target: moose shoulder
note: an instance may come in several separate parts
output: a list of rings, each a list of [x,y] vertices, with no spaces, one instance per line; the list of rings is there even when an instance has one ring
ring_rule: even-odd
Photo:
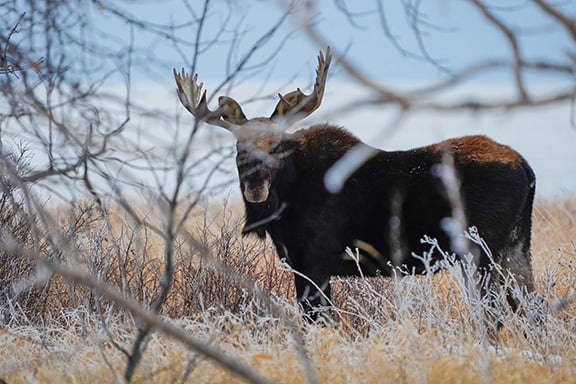
[[[313,93],[307,96],[298,90],[282,96],[270,118],[247,119],[238,104],[232,98],[220,97],[217,111],[208,110],[205,91],[200,97],[202,87],[184,73],[175,73],[180,100],[193,115],[211,124],[223,127],[233,132],[237,139],[237,164],[246,211],[245,234],[254,233],[262,238],[269,234],[280,258],[285,259],[294,269],[297,295],[309,317],[316,318],[318,311],[327,306],[330,295],[330,277],[334,275],[390,275],[397,266],[411,273],[425,273],[426,269],[421,258],[415,257],[429,250],[430,246],[420,241],[425,235],[436,238],[443,249],[455,251],[453,238],[464,234],[452,232],[447,224],[455,211],[449,188],[456,188],[467,225],[475,227],[491,251],[491,255],[472,248],[477,269],[483,278],[479,288],[482,295],[503,285],[502,273],[496,275],[491,265],[496,263],[519,283],[523,293],[532,293],[534,289],[530,251],[531,213],[535,189],[535,175],[525,159],[512,149],[483,136],[470,136],[452,139],[428,146],[405,151],[376,151],[348,177],[338,193],[329,193],[324,184],[325,174],[341,159],[362,143],[356,137],[339,127],[322,124],[288,134],[281,129],[283,121],[308,115],[320,106],[331,56],[328,50],[325,57],[321,53]],[[456,175],[457,186],[449,186],[442,176],[445,158],[450,158],[452,172]],[[521,297],[507,285],[508,301],[514,311],[520,310]],[[357,261],[343,256],[346,247],[360,247],[362,256]]]

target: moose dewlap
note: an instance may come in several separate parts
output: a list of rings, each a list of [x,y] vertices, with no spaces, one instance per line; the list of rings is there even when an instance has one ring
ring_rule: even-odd
[[[245,234],[253,233],[262,238],[268,234],[274,243],[279,257],[285,260],[298,272],[294,274],[297,297],[309,317],[314,320],[328,305],[330,294],[330,276],[391,275],[398,267],[415,274],[427,272],[422,259],[414,256],[429,251],[430,246],[420,241],[425,235],[437,239],[443,250],[462,251],[455,246],[464,235],[447,228],[447,218],[459,219],[461,226],[475,226],[491,252],[485,252],[468,243],[476,271],[477,292],[484,296],[495,290],[506,289],[508,302],[514,311],[525,312],[522,295],[530,296],[534,290],[530,250],[531,218],[535,187],[535,175],[526,160],[515,151],[484,136],[470,136],[452,139],[412,150],[391,152],[376,150],[347,177],[337,193],[328,192],[324,183],[325,174],[342,158],[363,143],[344,129],[326,124],[318,125],[289,134],[283,129],[313,112],[321,103],[331,56],[329,49],[318,57],[317,77],[311,95],[305,95],[299,89],[282,96],[270,118],[263,117],[247,119],[238,103],[229,97],[219,97],[219,108],[213,111],[208,108],[205,93],[195,77],[191,78],[184,72],[174,72],[180,101],[196,118],[231,131],[237,139],[237,165],[246,212]],[[359,247],[363,257],[356,260],[342,256],[347,247]],[[448,165],[455,178],[450,183],[441,170]],[[512,276],[522,289],[515,289],[507,282]]]

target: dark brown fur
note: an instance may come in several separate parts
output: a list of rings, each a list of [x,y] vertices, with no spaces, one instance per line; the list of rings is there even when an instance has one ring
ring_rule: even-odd
[[[247,221],[245,231],[263,237],[269,234],[278,252],[294,269],[309,277],[314,284],[295,274],[297,296],[310,316],[315,319],[317,308],[327,303],[323,295],[330,296],[330,275],[359,275],[356,262],[342,257],[345,248],[358,242],[370,245],[370,255],[360,260],[363,275],[391,275],[398,268],[413,273],[426,273],[426,268],[413,254],[421,255],[431,247],[419,241],[426,235],[436,238],[443,249],[451,252],[453,242],[443,225],[452,215],[452,206],[447,197],[446,187],[439,176],[439,166],[445,153],[451,154],[461,187],[460,193],[468,226],[476,226],[480,234],[491,250],[495,261],[516,278],[528,293],[534,290],[530,258],[531,213],[535,189],[535,176],[527,162],[515,151],[484,136],[470,136],[447,140],[437,144],[405,151],[379,152],[368,160],[346,181],[342,190],[336,194],[328,193],[323,182],[326,172],[349,151],[362,142],[343,129],[327,125],[318,125],[283,137],[267,147],[269,156],[275,161],[263,161],[252,156],[251,147],[243,142],[239,142],[238,165],[241,183],[252,177],[255,184],[260,175],[266,175],[271,181],[267,200],[256,204],[245,200]],[[491,263],[487,255],[472,247],[477,257],[479,271],[485,274],[487,283],[481,287],[482,294],[497,286],[501,279],[489,272]],[[509,302],[514,310],[520,309],[519,298],[509,294]]]

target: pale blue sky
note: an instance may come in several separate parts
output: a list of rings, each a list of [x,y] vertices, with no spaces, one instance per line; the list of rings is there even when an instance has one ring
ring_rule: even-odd
[[[510,49],[500,31],[488,23],[469,1],[456,0],[412,1],[381,1],[389,29],[401,46],[409,52],[423,56],[411,25],[414,19],[401,4],[424,3],[420,14],[425,23],[420,24],[424,45],[430,56],[448,71],[454,71],[481,59],[511,59]],[[336,51],[343,52],[372,79],[384,81],[392,80],[431,81],[447,75],[442,70],[428,62],[401,53],[387,37],[382,25],[377,1],[316,1],[315,19],[319,30]],[[282,17],[284,1],[264,1],[260,0],[230,1],[216,0],[209,8],[201,41],[206,42],[219,35],[219,41],[200,57],[197,67],[205,79],[221,79],[226,73],[226,59],[231,45],[239,44],[233,59],[239,60],[256,41]],[[309,78],[318,48],[297,26],[297,17],[288,17],[280,29],[248,63],[256,68],[249,72],[253,76],[291,79],[294,75]],[[560,58],[572,44],[563,30],[553,24],[550,18],[543,16],[529,0],[493,1],[494,10],[516,30],[521,31],[520,47],[529,59]],[[123,11],[148,22],[179,25],[193,21],[193,15],[179,0],[123,3]],[[134,37],[138,47],[166,62],[167,66],[181,66],[190,63],[193,47],[185,48],[179,55],[166,40],[135,30]],[[114,36],[114,40],[127,42],[131,36],[127,27],[112,19],[108,10],[99,11],[92,9],[95,28],[104,30]],[[197,24],[176,31],[178,36],[192,40],[197,30]],[[501,81],[510,79],[509,72],[499,71],[478,80]],[[265,67],[257,67],[287,38],[277,57]],[[566,0],[554,3],[576,16],[576,8]],[[192,1],[195,14],[201,15],[203,1]],[[353,19],[348,18],[342,10],[343,5],[353,13]],[[560,80],[557,76],[536,79],[545,82]],[[346,79],[337,69],[330,76]],[[300,1],[298,7],[302,13],[304,1]],[[157,72],[160,80],[165,76]]]

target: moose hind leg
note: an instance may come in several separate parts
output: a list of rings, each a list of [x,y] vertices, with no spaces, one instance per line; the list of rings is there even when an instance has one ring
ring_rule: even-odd
[[[502,254],[502,273],[500,277],[501,282],[505,288],[507,301],[513,312],[526,317],[530,320],[540,323],[543,319],[542,306],[542,298],[536,293],[531,262],[531,254],[526,240],[518,237],[513,237],[511,242]]]

